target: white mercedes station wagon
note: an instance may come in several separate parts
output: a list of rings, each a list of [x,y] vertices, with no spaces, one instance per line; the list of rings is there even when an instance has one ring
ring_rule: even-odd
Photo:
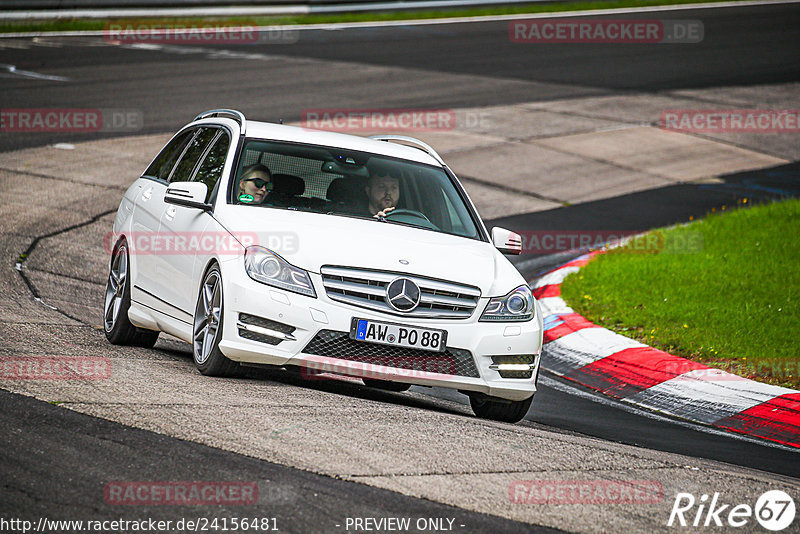
[[[152,347],[161,331],[192,343],[194,361],[201,374],[232,377],[250,364],[294,368],[311,376],[345,375],[362,379],[367,386],[402,392],[412,385],[453,388],[467,395],[477,416],[514,423],[525,417],[536,389],[543,334],[542,315],[527,283],[504,255],[521,253],[521,238],[499,227],[489,233],[458,179],[431,147],[413,138],[390,135],[368,138],[248,120],[235,110],[210,110],[199,115],[175,135],[124,195],[108,242],[111,258],[104,308],[104,330],[110,343]]]

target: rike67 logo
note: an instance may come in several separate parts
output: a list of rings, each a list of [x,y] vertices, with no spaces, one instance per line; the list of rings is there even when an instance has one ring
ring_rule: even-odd
[[[751,523],[753,517],[765,529],[776,532],[784,530],[794,522],[796,511],[794,499],[782,490],[771,490],[762,494],[756,501],[754,506],[747,504],[732,505],[720,502],[720,494],[716,492],[710,497],[705,493],[698,499],[690,493],[677,493],[667,525],[669,527],[742,527]]]

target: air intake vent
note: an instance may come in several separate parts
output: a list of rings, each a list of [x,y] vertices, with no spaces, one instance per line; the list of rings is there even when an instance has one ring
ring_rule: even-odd
[[[322,329],[302,351],[308,354],[364,363],[375,366],[477,378],[479,374],[471,352],[467,350],[449,347],[443,352],[437,353],[429,351],[361,342],[350,339],[348,333]]]
[[[237,325],[239,337],[273,345],[277,345],[284,341],[292,341],[296,340],[292,335],[295,329],[295,327],[260,317],[244,313],[240,313]]]

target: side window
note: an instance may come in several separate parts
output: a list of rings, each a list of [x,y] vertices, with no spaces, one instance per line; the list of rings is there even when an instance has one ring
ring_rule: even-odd
[[[188,146],[169,179],[169,183],[176,182],[188,181],[191,177],[192,172],[209,143],[217,133],[218,130],[214,128],[200,128],[198,134],[190,141]]]
[[[162,150],[144,173],[144,175],[165,180],[169,177],[171,171],[176,161],[180,156],[184,148],[196,130],[189,130],[172,139]]]
[[[208,188],[208,194],[205,202],[209,202],[211,194],[217,182],[221,176],[230,144],[230,139],[227,133],[223,131],[214,143],[206,155],[197,172],[192,181],[204,182]]]

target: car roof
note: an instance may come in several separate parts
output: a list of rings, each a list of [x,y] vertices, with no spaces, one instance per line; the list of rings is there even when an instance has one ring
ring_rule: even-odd
[[[376,140],[354,135],[325,131],[309,128],[277,124],[273,123],[247,120],[246,137],[269,140],[293,142],[366,152],[413,161],[430,165],[441,166],[439,162],[426,152],[420,149],[396,143]],[[219,119],[203,119],[197,123],[219,122]]]

